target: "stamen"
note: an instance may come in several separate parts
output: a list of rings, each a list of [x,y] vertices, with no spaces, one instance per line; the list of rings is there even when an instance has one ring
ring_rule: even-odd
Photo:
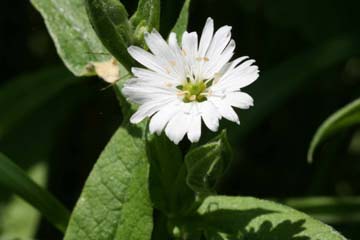
[[[196,61],[200,61],[198,62],[202,61],[202,58],[200,57],[198,57],[197,56]]]
[[[207,61],[208,63],[209,59],[208,57],[204,57],[203,59],[206,63]]]
[[[183,56],[187,56],[187,54],[185,50],[186,49],[182,49],[182,54]]]
[[[168,82],[164,84],[166,85],[165,86],[169,88],[170,88],[174,85],[172,83]]]
[[[189,98],[190,101],[195,101],[196,99],[196,95],[191,95]]]

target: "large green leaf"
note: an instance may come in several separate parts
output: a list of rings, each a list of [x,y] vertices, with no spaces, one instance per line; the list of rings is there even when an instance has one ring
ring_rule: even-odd
[[[105,61],[111,57],[100,53],[106,53],[105,49],[99,40],[91,26],[86,13],[83,0],[32,0],[30,1],[41,14],[54,41],[58,52],[67,67],[77,76],[88,75],[94,74],[93,69],[88,66],[93,62],[98,62]]]
[[[125,8],[121,2],[117,0],[85,0],[85,3],[88,15],[93,27],[99,38],[103,44],[119,62],[123,65],[129,70],[132,65],[133,61],[127,51],[127,47],[133,43],[133,30],[130,23],[128,19],[128,14]]]
[[[85,185],[71,217],[68,229],[66,230],[65,240],[91,239],[112,240],[116,239],[139,240],[150,240],[152,229],[152,209],[148,189],[148,174],[149,168],[146,156],[144,139],[144,128],[133,126],[120,127],[108,144],[95,165]]]
[[[311,142],[310,147],[308,151],[308,160],[312,162],[315,151],[318,147],[329,138],[330,138],[338,133],[343,131],[356,125],[360,125],[360,99],[357,99],[342,108],[333,114],[327,119],[323,122],[316,132]]]
[[[197,193],[202,194],[209,194],[214,193],[216,185],[219,180],[223,175],[227,168],[231,160],[231,148],[227,140],[226,130],[224,131],[215,138],[206,144],[196,147],[190,150],[185,157],[185,162],[187,169],[187,182],[190,187]]]
[[[138,7],[136,11],[130,20],[133,26],[136,27],[145,27],[148,31],[152,29],[153,28],[159,29],[160,23],[160,0],[139,0]]]
[[[177,37],[180,42],[182,35],[187,29],[189,16],[189,12],[190,4],[191,0],[185,0],[184,4],[178,18],[176,23],[172,29],[171,32],[173,32],[177,34]]]
[[[28,177],[26,173],[4,155],[0,153],[0,185],[8,190],[13,192],[17,194],[27,201],[36,208],[53,224],[61,231],[65,231],[69,217],[69,213],[65,207],[55,198],[49,193],[38,185],[30,178]]]
[[[189,220],[194,228],[198,231],[203,231],[208,239],[214,240],[216,239],[249,240],[291,240],[344,240],[346,239],[330,227],[302,213],[288,207],[272,202],[249,197],[234,197],[216,196],[214,197],[208,197],[203,203],[198,212],[199,216],[196,216]]]

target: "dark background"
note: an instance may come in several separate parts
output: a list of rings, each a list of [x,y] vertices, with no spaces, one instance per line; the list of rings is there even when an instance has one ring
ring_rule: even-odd
[[[309,165],[305,158],[310,141],[318,126],[333,112],[360,95],[360,39],[359,16],[360,2],[356,0],[337,1],[333,0],[226,0],[194,0],[191,7],[189,29],[200,32],[208,16],[214,18],[216,26],[231,25],[234,38],[237,44],[237,55],[247,55],[256,60],[261,71],[259,79],[250,87],[245,90],[255,98],[255,106],[249,111],[239,111],[241,126],[222,121],[223,126],[228,128],[231,143],[235,151],[235,160],[219,189],[220,193],[232,195],[249,195],[264,198],[282,199],[289,197],[322,196],[354,196],[360,193],[360,168],[359,149],[356,145],[356,135],[351,131],[338,136],[325,144],[317,155],[315,163]],[[47,161],[49,168],[48,189],[72,210],[84,183],[99,154],[121,121],[121,113],[111,88],[103,89],[108,85],[97,78],[76,79],[77,83],[65,88],[43,104],[24,116],[0,141],[0,151],[5,153],[27,170],[35,161]],[[41,17],[28,1],[6,0],[2,4],[0,17],[1,31],[0,43],[1,89],[20,75],[26,76],[35,72],[44,72],[54,69],[64,72],[63,67]],[[182,2],[169,0],[163,1],[161,33],[166,34],[174,23]],[[360,238],[359,223],[355,221],[346,221],[333,225],[348,238],[356,239]],[[61,239],[61,235],[43,219],[37,233],[37,239]],[[122,1],[131,14],[136,7],[136,1]],[[2,192],[4,202],[10,195]]]

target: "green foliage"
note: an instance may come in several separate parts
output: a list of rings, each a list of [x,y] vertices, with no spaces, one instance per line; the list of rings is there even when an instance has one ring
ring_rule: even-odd
[[[0,185],[5,188],[17,194],[27,201],[36,208],[55,226],[60,230],[65,231],[69,217],[69,213],[63,205],[55,198],[49,193],[45,190],[39,186],[31,179],[27,176],[25,172],[21,169],[4,155],[0,153]]]
[[[144,128],[129,126],[125,126],[128,128],[120,127],[108,144],[95,165],[87,180],[82,193],[72,214],[69,225],[64,240],[93,239],[111,240],[116,239],[143,240],[150,239],[152,228],[152,210],[147,184],[149,168],[145,151],[145,146],[143,138],[144,132]]]
[[[226,131],[223,131],[219,136],[205,144],[198,147],[195,147],[189,151],[185,157],[185,163],[188,171],[187,178],[187,182],[190,187],[197,193],[203,195],[214,193],[215,188],[216,184],[223,175],[227,168],[231,160],[231,148],[227,140]]]
[[[186,154],[164,136],[148,135],[144,125],[134,126],[128,124],[128,120],[134,109],[124,98],[121,93],[121,88],[129,76],[129,70],[135,64],[127,52],[128,45],[143,45],[143,32],[160,27],[160,0],[140,0],[136,11],[129,21],[127,12],[120,0],[85,0],[85,4],[79,0],[31,0],[43,16],[60,54],[67,66],[77,75],[93,75],[92,63],[108,60],[110,56],[109,52],[121,63],[120,70],[121,80],[114,84],[114,89],[121,104],[125,124],[116,132],[99,158],[88,178],[73,213],[64,240],[91,239],[111,240],[116,239],[142,240],[159,239],[169,239],[171,234],[177,239],[198,240],[202,239],[277,240],[281,239],[302,240],[339,240],[344,238],[329,227],[301,213],[287,207],[270,202],[252,198],[236,197],[209,197],[215,190],[220,179],[229,165],[232,155],[225,131],[208,143],[191,146]],[[358,47],[357,38],[345,36],[331,40],[315,49],[292,59],[265,73],[253,90],[256,96],[256,108],[245,115],[242,121],[246,127],[231,133],[236,140],[263,122],[264,117],[309,82],[312,77],[354,54]],[[62,82],[49,81],[49,86],[30,84],[27,89],[29,95],[6,88],[0,99],[4,107],[9,98],[15,102],[15,110],[7,109],[6,117],[0,118],[0,136],[4,135],[24,116],[31,112],[73,80],[69,78]],[[311,156],[318,145],[341,130],[359,121],[358,105],[334,117],[326,126],[319,129],[319,134],[311,152]],[[5,165],[3,171],[8,173],[0,177],[0,182],[18,190],[23,197],[31,198],[36,192],[22,191],[17,181],[24,180],[24,174],[14,181],[6,180],[12,172],[20,171],[13,165]],[[190,0],[185,0],[180,14],[172,31],[177,33],[179,41],[188,24]],[[36,94],[36,90],[42,88],[50,91],[46,94]],[[51,219],[62,231],[66,227]],[[189,146],[181,146],[184,151]],[[4,171],[7,167],[12,171]]]
[[[0,204],[0,238],[5,240],[6,239],[25,239],[34,238],[36,233],[37,227],[41,216],[39,212],[21,198],[17,196],[13,196],[7,203]],[[47,165],[43,163],[39,163],[29,169],[28,173],[29,177],[42,187],[44,187],[46,181],[47,175]]]
[[[217,240],[249,240],[277,240],[281,239],[302,240],[316,240],[320,239],[333,240],[345,240],[345,238],[328,226],[302,213],[285,206],[272,202],[249,197],[236,197],[214,196],[206,199],[198,211],[199,216],[196,216],[189,220],[194,228],[205,233],[206,239]]]
[[[194,192],[190,189],[185,180],[187,172],[186,167],[184,163],[182,154],[178,146],[173,143],[163,134],[161,136],[153,135],[149,136],[147,142],[147,154],[151,165],[150,170],[150,177],[149,181],[152,200],[155,207],[161,210],[168,215],[185,214],[196,198]]]
[[[360,125],[360,99],[357,99],[339,110],[333,114],[327,119],[321,125],[316,132],[311,142],[310,147],[308,151],[308,161],[312,161],[316,150],[320,145],[328,139],[337,134],[356,125]]]
[[[89,19],[97,35],[103,44],[118,61],[129,70],[133,62],[133,61],[127,51],[127,47],[133,43],[133,31],[130,23],[128,20],[128,14],[125,8],[121,2],[117,0],[85,0],[86,6]]]
[[[85,7],[82,0],[65,0],[61,1],[55,0],[31,0],[31,2],[34,6],[41,14],[54,41],[58,52],[67,67],[77,76],[90,75],[94,74],[93,70],[88,66],[93,62],[97,62],[104,61],[110,58],[110,55],[98,54],[107,52],[97,37],[91,26],[88,18],[86,14]]]
[[[189,17],[190,0],[185,0],[184,4],[178,18],[176,23],[172,29],[171,32],[173,32],[177,34],[177,38],[180,42],[183,32],[185,32],[187,29]]]
[[[160,0],[139,0],[138,7],[136,11],[132,17],[131,17],[130,21],[134,27],[138,28],[143,27],[145,27],[147,31],[149,31],[153,28],[159,29],[160,25]]]

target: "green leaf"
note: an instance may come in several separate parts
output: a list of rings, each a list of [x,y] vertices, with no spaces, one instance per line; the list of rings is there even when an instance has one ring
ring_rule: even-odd
[[[40,71],[36,73],[24,75],[12,80],[0,89],[0,109],[2,109],[2,113],[0,116],[0,139],[11,130],[18,123],[25,117],[67,87],[80,81],[63,68],[51,68],[44,71]]]
[[[217,183],[226,170],[231,160],[231,148],[227,140],[226,130],[214,139],[208,143],[204,145],[194,148],[189,151],[185,157],[185,162],[187,169],[188,173],[187,178],[187,182],[191,189],[200,194],[210,194],[214,192]]]
[[[17,196],[12,196],[8,203],[0,203],[0,239],[31,239],[35,237],[36,232],[41,216],[39,212],[21,198]],[[28,173],[29,177],[42,187],[45,185],[47,176],[47,165],[43,163],[38,163],[29,169]]]
[[[132,17],[131,17],[130,21],[134,27],[137,27],[138,25],[142,25],[142,22],[146,23],[147,32],[154,28],[159,29],[160,23],[160,0],[139,0],[138,7],[136,11]]]
[[[133,61],[127,51],[127,47],[133,43],[132,34],[133,34],[131,26],[128,20],[128,14],[125,8],[121,2],[117,0],[85,0],[86,9],[87,9],[88,16],[95,31],[103,44],[118,61],[128,69],[130,69],[132,65]]]
[[[31,2],[44,18],[46,25],[55,43],[58,52],[67,67],[77,76],[90,75],[94,74],[93,69],[89,68],[89,64],[93,62],[100,62],[110,59],[110,55],[102,54],[107,52],[106,50],[99,40],[91,26],[82,0],[31,0]]]
[[[176,23],[171,31],[177,34],[178,41],[181,41],[182,34],[187,30],[189,16],[190,0],[185,0],[184,4],[181,11]]]
[[[199,216],[195,216],[190,219],[192,227],[199,229],[204,232],[207,239],[216,240],[234,239],[243,240],[277,240],[281,239],[304,240],[344,240],[346,239],[330,227],[310,217],[305,214],[285,206],[272,202],[249,197],[237,197],[215,196],[215,197],[207,197],[198,211]]]
[[[69,213],[65,207],[54,197],[49,193],[38,185],[31,179],[27,176],[25,172],[21,169],[4,155],[0,153],[0,185],[9,190],[17,194],[36,208],[56,227],[61,231],[65,231],[69,217]]]
[[[111,240],[115,239],[142,240],[148,240],[151,238],[152,226],[152,208],[148,191],[148,174],[149,168],[146,156],[145,145],[143,138],[144,132],[144,127],[140,128],[133,125],[127,127],[127,129],[120,127],[108,144],[95,165],[90,175],[87,180],[80,197],[72,214],[69,225],[64,240],[92,239]]]
[[[156,208],[162,210],[166,215],[173,215],[184,214],[191,206],[195,199],[194,192],[190,189],[186,183],[186,168],[184,164],[182,154],[178,146],[173,143],[163,134],[159,136],[155,135],[150,135],[147,140],[147,153],[150,163],[150,191],[153,203]]]
[[[316,132],[310,144],[310,147],[308,151],[308,161],[312,161],[316,150],[320,145],[328,139],[337,134],[347,129],[360,124],[360,99],[357,99],[342,108],[333,114],[327,119],[323,122]]]

